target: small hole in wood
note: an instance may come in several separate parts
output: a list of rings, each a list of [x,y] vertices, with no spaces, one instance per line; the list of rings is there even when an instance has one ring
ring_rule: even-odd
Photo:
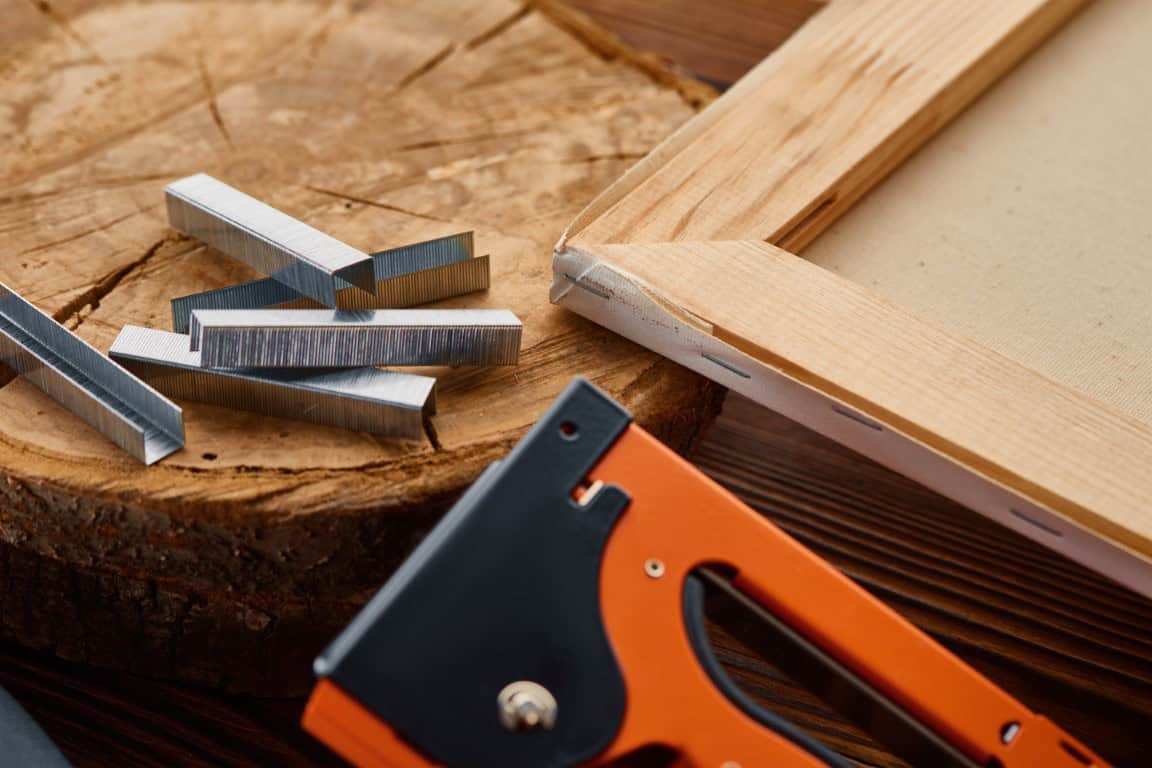
[[[209,461],[215,461],[219,456],[215,453],[210,452],[202,453],[202,459]]]

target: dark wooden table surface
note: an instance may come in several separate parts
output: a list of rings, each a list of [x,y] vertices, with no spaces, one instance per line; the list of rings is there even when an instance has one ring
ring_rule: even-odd
[[[720,419],[692,458],[698,465],[761,512],[843,570],[1034,709],[1047,714],[1119,766],[1152,766],[1152,603],[744,399],[731,396]],[[69,664],[10,646],[0,646],[0,682],[33,713],[76,765],[325,765],[339,762],[296,727],[303,701],[233,697]],[[578,7],[634,45],[657,52],[712,83],[729,83],[784,39],[822,4],[811,0],[571,0]],[[770,664],[770,649],[759,655],[734,637],[743,636],[739,617],[728,617],[714,638],[721,658],[750,693],[860,763],[885,766],[903,764],[791,683]]]

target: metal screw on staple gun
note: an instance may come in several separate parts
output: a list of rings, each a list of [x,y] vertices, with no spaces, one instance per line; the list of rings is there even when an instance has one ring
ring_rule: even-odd
[[[551,693],[541,685],[530,681],[516,681],[506,686],[498,695],[499,714],[501,722],[509,731],[526,731],[541,728],[549,731],[554,727],[557,714],[557,702]]]

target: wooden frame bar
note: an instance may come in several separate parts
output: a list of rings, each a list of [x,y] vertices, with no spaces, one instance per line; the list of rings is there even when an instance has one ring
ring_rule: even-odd
[[[574,221],[557,246],[552,299],[857,449],[1141,592],[1152,596],[1152,430],[977,344],[948,334],[872,296],[868,291],[767,243],[801,248],[1085,3],[1076,0],[941,1],[836,1],[720,100],[664,143],[598,198]]]

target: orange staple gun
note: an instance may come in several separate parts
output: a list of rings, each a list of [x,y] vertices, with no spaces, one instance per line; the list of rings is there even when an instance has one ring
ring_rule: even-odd
[[[636,426],[628,413],[584,380],[575,381],[510,455],[487,470],[359,615],[315,662],[319,681],[303,717],[306,728],[350,761],[362,766],[543,768],[606,764],[657,744],[679,768],[849,767],[851,763],[787,721],[755,703],[737,688],[713,656],[704,625],[703,598],[706,587],[733,594],[773,630],[772,660],[794,678],[843,709],[917,767],[1076,768],[1106,765],[1087,748],[1004,692]]]

